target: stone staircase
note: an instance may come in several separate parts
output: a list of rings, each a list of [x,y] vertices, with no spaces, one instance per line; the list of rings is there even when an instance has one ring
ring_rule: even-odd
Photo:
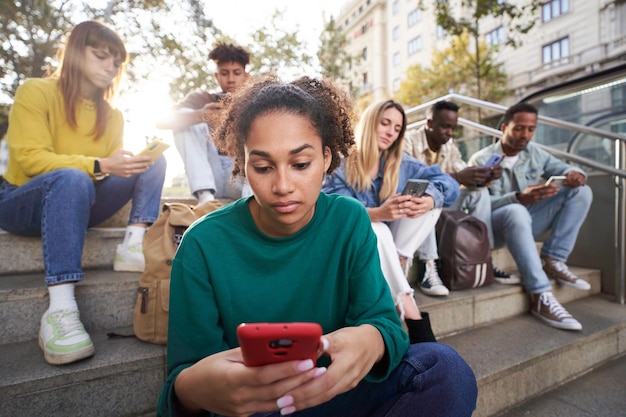
[[[92,358],[66,366],[51,366],[46,364],[36,342],[40,318],[47,306],[47,291],[43,284],[40,240],[10,235],[0,230],[0,371],[0,415],[4,417],[43,416],[153,416],[159,391],[165,376],[165,348],[132,338],[108,337],[106,333],[132,334],[132,312],[140,273],[119,273],[112,271],[112,260],[116,244],[121,241],[124,228],[114,222],[89,230],[83,258],[86,277],[77,287],[77,296],[82,318],[94,341],[97,353]],[[584,292],[554,285],[554,294],[584,326],[583,332],[566,332],[548,327],[529,315],[527,297],[519,286],[494,285],[479,289],[453,292],[446,298],[427,297],[416,290],[416,298],[421,309],[430,312],[434,330],[440,341],[457,349],[474,370],[478,379],[479,399],[475,417],[494,416],[504,413],[513,406],[556,387],[624,354],[626,350],[626,309],[601,295],[599,271],[580,268],[571,269],[592,284],[591,291]],[[501,268],[512,270],[515,265],[506,251],[494,251],[495,262]]]

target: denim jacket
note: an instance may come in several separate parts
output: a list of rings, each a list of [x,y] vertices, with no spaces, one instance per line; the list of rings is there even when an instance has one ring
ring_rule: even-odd
[[[527,186],[540,184],[552,175],[562,175],[570,171],[576,171],[586,176],[585,172],[578,168],[567,164],[530,142],[523,151],[519,152],[519,158],[513,168],[503,167],[503,173],[501,178],[492,182],[489,188],[493,210],[508,204],[519,203],[515,194],[524,190]],[[501,142],[499,141],[482,149],[471,156],[468,166],[482,166],[493,153],[503,154]]]
[[[435,202],[435,208],[450,206],[456,199],[459,193],[459,185],[451,176],[442,172],[438,165],[429,166],[422,163],[407,154],[403,154],[400,169],[397,193],[401,192],[408,179],[424,179],[430,182],[425,193],[432,196]],[[379,207],[382,203],[378,197],[382,186],[384,166],[385,162],[382,158],[378,174],[372,183],[372,187],[365,191],[358,191],[354,189],[347,183],[345,173],[345,159],[337,170],[331,175],[326,177],[323,186],[323,191],[328,194],[339,194],[353,197],[360,201],[367,208]]]

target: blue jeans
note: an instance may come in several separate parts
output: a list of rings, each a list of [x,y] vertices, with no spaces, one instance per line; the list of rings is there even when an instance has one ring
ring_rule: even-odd
[[[48,172],[37,176],[21,186],[15,186],[5,181],[0,187],[0,228],[18,235],[42,237],[43,257],[46,285],[82,280],[84,276],[81,266],[82,254],[87,228],[97,225],[113,215],[132,199],[132,205],[129,223],[153,223],[159,215],[161,195],[165,176],[166,162],[164,157],[160,157],[146,172],[127,178],[117,177],[112,175],[104,180],[94,183],[89,175],[78,169],[66,168]]]
[[[581,226],[585,219],[592,201],[592,192],[589,186],[581,186],[576,188],[562,187],[556,195],[548,199],[540,201],[527,207],[520,204],[511,204],[495,209],[492,213],[492,223],[496,248],[502,247],[506,245],[515,261],[522,278],[526,291],[530,293],[537,293],[548,291],[551,287],[549,280],[543,269],[541,261],[536,249],[535,239],[550,231],[549,237],[545,241],[541,250],[541,254],[559,261],[566,261],[574,246]]]
[[[376,383],[363,380],[353,389],[336,397],[324,404],[294,413],[293,417],[317,417],[321,416],[346,417],[404,417],[408,416],[439,417],[470,417],[476,408],[477,392],[476,380],[472,370],[456,351],[446,345],[437,343],[418,343],[410,346],[407,353],[401,362],[385,381]],[[253,414],[253,417],[280,417],[279,412]]]
[[[176,147],[184,164],[191,193],[195,196],[197,191],[211,190],[215,197],[236,199],[251,195],[248,184],[240,179],[231,182],[231,175],[233,167],[233,158],[225,155],[220,155],[210,136],[208,126],[204,123],[199,123],[180,130],[175,130],[173,134]],[[190,109],[181,109],[181,113],[191,111]]]

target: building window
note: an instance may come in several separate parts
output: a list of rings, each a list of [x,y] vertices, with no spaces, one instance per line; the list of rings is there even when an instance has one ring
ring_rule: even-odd
[[[542,21],[545,22],[549,21],[565,13],[569,12],[569,0],[552,0],[542,5]]]
[[[418,9],[415,9],[409,13],[407,18],[408,22],[408,27],[412,27],[413,26],[419,22],[421,18],[421,11],[418,7]]]
[[[395,0],[393,3],[392,8],[393,15],[395,15],[399,13],[399,0]]]
[[[491,47],[498,45],[500,45],[504,43],[504,28],[501,26],[485,34],[485,40],[488,46]]]
[[[393,54],[393,60],[392,58],[393,65],[394,67],[398,67],[400,65],[401,61],[400,53],[398,52],[397,52]]]
[[[399,26],[395,26],[392,31],[392,38],[395,42],[400,36],[400,28]]]
[[[401,82],[400,78],[395,78],[393,81],[393,87],[392,85],[393,91],[394,92],[395,92],[399,91]]]
[[[362,61],[367,61],[367,47],[364,47],[362,51]]]
[[[408,44],[408,54],[409,56],[421,50],[422,46],[421,40],[421,36],[417,36],[409,41]]]
[[[561,59],[569,57],[570,51],[569,42],[569,38],[567,37],[542,47],[542,60],[543,64],[558,63]]]
[[[437,25],[436,30],[436,38],[439,39],[440,39],[446,36],[447,33],[443,27],[439,25]]]

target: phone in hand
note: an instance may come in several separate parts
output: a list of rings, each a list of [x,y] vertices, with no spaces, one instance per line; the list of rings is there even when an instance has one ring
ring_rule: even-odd
[[[487,168],[490,168],[498,165],[502,162],[503,158],[504,157],[500,154],[492,154],[483,166]]]
[[[561,187],[566,179],[566,176],[552,176],[546,181],[545,185],[548,185],[552,184],[558,187]]]
[[[315,362],[318,356],[318,351],[321,345],[322,328],[319,324],[308,322],[285,322],[281,323],[242,323],[237,328],[237,335],[245,366],[258,366],[286,361],[311,359]]]
[[[410,195],[414,197],[420,197],[424,195],[429,184],[429,181],[420,179],[409,179],[406,184],[402,192],[402,195]]]
[[[147,155],[151,157],[153,161],[157,159],[170,145],[164,142],[159,139],[155,138],[138,154],[141,155]]]

